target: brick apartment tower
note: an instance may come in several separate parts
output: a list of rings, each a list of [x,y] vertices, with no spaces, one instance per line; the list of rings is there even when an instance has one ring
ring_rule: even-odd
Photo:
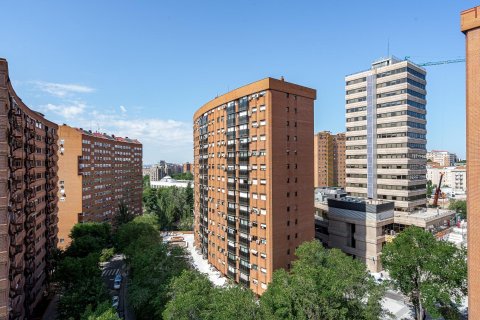
[[[408,61],[389,57],[374,62],[370,69],[346,77],[346,162],[346,190],[350,195],[375,199],[394,200],[395,210],[409,212],[426,205],[426,70]]]
[[[262,294],[271,280],[274,269],[281,268],[290,269],[295,250],[302,242],[314,239],[314,218],[312,213],[314,202],[313,185],[313,125],[315,90],[276,79],[267,78],[239,88],[214,99],[200,108],[194,115],[194,134],[195,246],[211,264],[228,277],[250,288],[257,294]]]
[[[467,203],[467,208],[469,213],[468,220],[468,293],[469,319],[480,319],[480,6],[461,12],[461,31],[465,34],[466,42],[466,114],[467,148],[467,188],[468,192]]]
[[[7,61],[0,58],[0,128],[2,132],[0,140],[0,308],[0,319],[24,319],[29,317],[48,288],[49,277],[52,269],[52,251],[57,246],[57,200],[57,125],[45,119],[43,115],[28,108],[16,94],[9,78]]]
[[[321,187],[327,186],[334,187],[345,187],[345,179],[346,175],[345,170],[345,142],[346,140],[345,133],[341,133],[334,135],[327,131],[318,132],[314,137],[314,187]]]
[[[59,214],[58,233],[59,247],[64,248],[70,244],[69,232],[76,223],[87,222],[111,222],[118,211],[119,205],[122,201],[132,213],[139,216],[142,212],[142,145],[138,140],[113,136],[101,133],[97,133],[62,125],[58,130],[60,148],[59,153]]]

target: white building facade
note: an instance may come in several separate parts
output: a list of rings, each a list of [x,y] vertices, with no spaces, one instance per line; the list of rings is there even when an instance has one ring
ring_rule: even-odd
[[[346,85],[346,190],[351,196],[394,201],[396,211],[412,211],[419,207],[426,207],[426,71],[411,62],[390,57],[373,63],[371,69],[345,77]]]

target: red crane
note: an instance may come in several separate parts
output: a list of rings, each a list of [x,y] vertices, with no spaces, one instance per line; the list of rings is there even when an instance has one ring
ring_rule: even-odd
[[[439,182],[435,192],[433,204],[434,207],[435,205],[435,208],[438,204],[438,200],[440,195],[441,189],[441,185],[444,174],[445,173],[441,172]]]

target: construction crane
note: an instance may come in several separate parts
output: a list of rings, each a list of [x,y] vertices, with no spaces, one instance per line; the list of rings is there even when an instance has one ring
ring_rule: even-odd
[[[438,202],[441,190],[441,185],[444,174],[442,171],[440,174],[439,182],[435,192],[433,204],[434,207],[438,206]]]
[[[461,63],[465,62],[465,59],[463,58],[459,58],[461,59],[453,59],[441,61],[428,62],[420,63],[416,63],[416,65],[421,66],[430,66],[448,64],[457,63]],[[405,59],[405,60],[409,60],[410,56],[406,56]]]

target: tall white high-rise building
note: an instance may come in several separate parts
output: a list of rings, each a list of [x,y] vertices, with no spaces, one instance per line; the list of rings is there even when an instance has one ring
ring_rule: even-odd
[[[371,69],[350,75],[346,77],[346,175],[346,190],[350,195],[375,199],[394,200],[396,211],[410,211],[426,205],[426,71],[412,62],[391,57],[372,62]]]

